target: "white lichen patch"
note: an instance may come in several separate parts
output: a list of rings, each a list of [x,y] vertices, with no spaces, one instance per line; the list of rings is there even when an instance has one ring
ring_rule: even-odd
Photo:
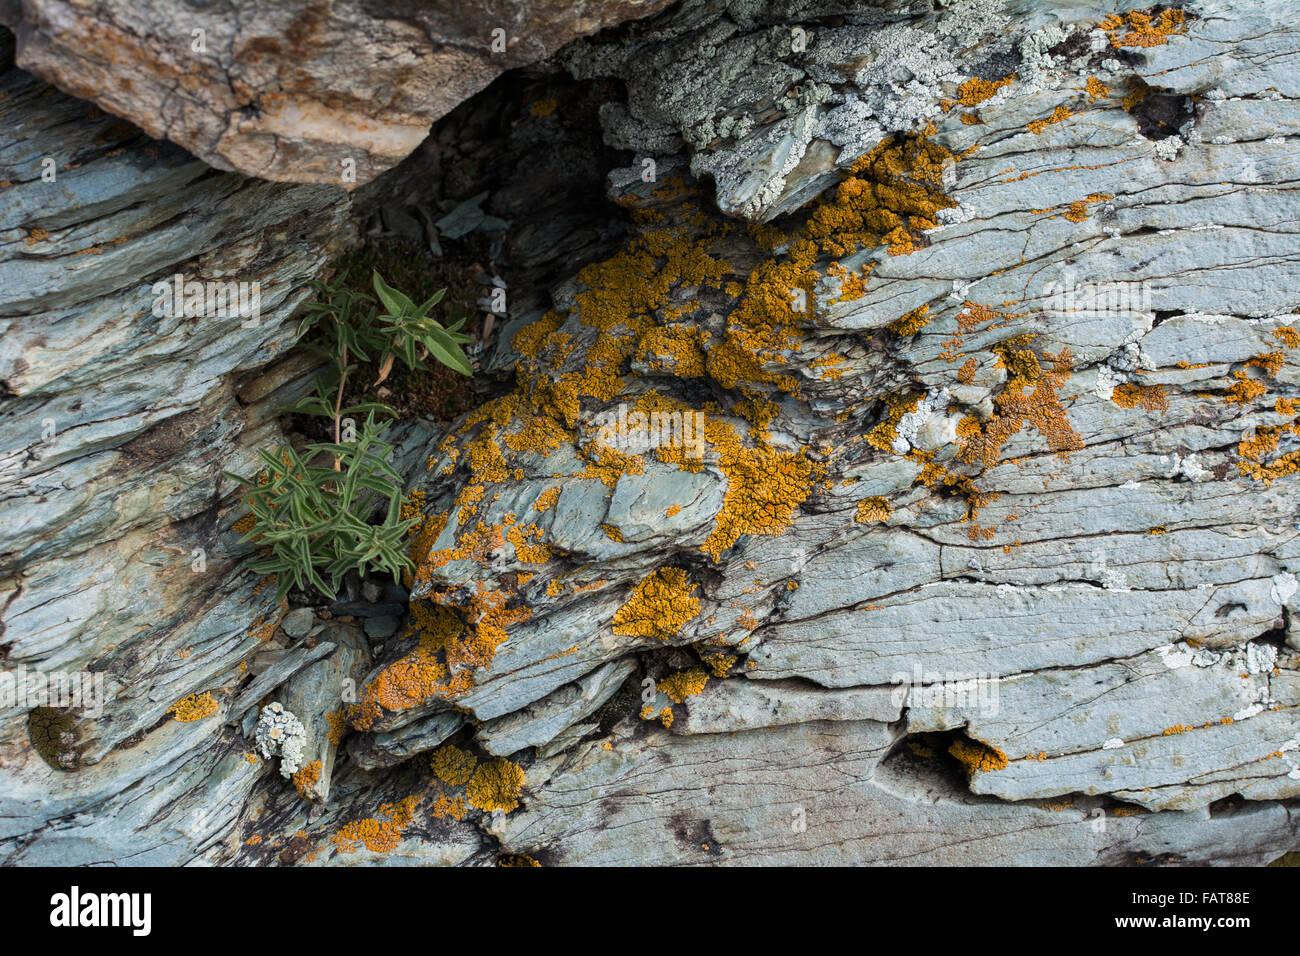
[[[1271,599],[1280,606],[1286,606],[1300,587],[1296,575],[1290,572],[1283,572],[1273,576],[1270,594]]]
[[[301,769],[303,752],[306,742],[306,731],[301,721],[278,702],[273,702],[262,709],[255,731],[255,744],[260,755],[266,760],[278,755],[281,759],[280,768],[281,775],[287,778]]]
[[[930,419],[940,410],[946,407],[951,396],[947,388],[930,390],[914,409],[901,417],[896,428],[896,435],[891,446],[893,451],[899,455],[906,455],[917,444],[918,434]],[[953,435],[955,438],[955,425]]]

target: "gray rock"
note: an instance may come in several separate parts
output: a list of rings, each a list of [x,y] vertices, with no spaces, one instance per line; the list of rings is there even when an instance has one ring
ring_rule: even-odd
[[[290,638],[297,639],[307,636],[315,623],[315,616],[312,608],[300,607],[291,611],[281,620],[280,627]]]

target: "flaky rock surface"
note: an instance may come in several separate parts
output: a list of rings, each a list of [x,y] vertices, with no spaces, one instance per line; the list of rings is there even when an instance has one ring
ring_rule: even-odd
[[[410,3],[322,2],[137,3],[125,0],[89,5],[68,0],[10,0],[0,5],[0,21],[18,35],[18,66],[137,125],[150,135],[170,139],[213,167],[276,181],[360,185],[402,160],[426,137],[431,123],[506,70],[541,59],[572,39],[663,8],[670,0],[504,0],[487,4],[471,2]]]
[[[1299,522],[1300,321],[1296,264],[1300,41],[1284,4],[1202,0],[1166,12],[992,0],[941,5],[680,4],[624,29],[567,45],[514,94],[451,114],[411,158],[363,194],[245,180],[133,135],[103,147],[84,105],[12,70],[1,103],[23,135],[0,158],[13,184],[0,193],[7,245],[3,406],[11,459],[5,487],[5,664],[102,670],[114,682],[100,717],[40,728],[76,759],[73,772],[37,752],[27,711],[5,712],[0,854],[11,862],[420,863],[1255,864],[1294,849],[1300,781]],[[272,411],[311,371],[286,357],[306,279],[324,272],[323,242],[348,242],[347,213],[377,202],[387,223],[430,204],[467,216],[510,224],[499,261],[512,306],[496,347],[480,364],[500,382],[489,402],[446,427],[408,422],[400,441],[417,564],[401,629],[383,640],[312,631],[346,650],[257,650],[281,613],[253,576],[238,572],[234,490],[217,475],[280,428]],[[156,326],[143,290],[184,268],[260,272],[272,293],[258,329]],[[249,702],[286,684],[327,765],[290,784],[252,750]],[[556,217],[544,198],[588,188],[599,158],[573,124],[591,114],[623,164],[603,171],[611,222]],[[58,151],[82,164],[47,190],[37,157]],[[188,555],[207,541],[220,570],[196,577]],[[483,134],[482,110],[504,110],[500,133]],[[50,416],[61,424],[43,444],[26,434]]]

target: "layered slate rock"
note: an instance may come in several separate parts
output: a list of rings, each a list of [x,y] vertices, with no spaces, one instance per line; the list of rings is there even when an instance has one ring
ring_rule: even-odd
[[[117,2],[89,6],[64,0],[0,4],[0,20],[18,35],[18,66],[139,126],[151,135],[175,142],[213,167],[276,181],[358,186],[399,162],[424,140],[432,123],[506,70],[544,58],[569,40],[662,9],[670,0],[500,0],[494,3],[320,2],[149,3]]]
[[[348,228],[341,191],[258,182],[215,171],[130,130],[96,143],[104,118],[16,73],[1,105],[22,132],[9,165],[5,357],[13,525],[6,521],[5,666],[91,667],[115,682],[102,717],[4,714],[1,858],[16,861],[341,865],[547,863],[1263,863],[1295,847],[1300,758],[1296,481],[1300,317],[1295,314],[1295,37],[1282,4],[1195,3],[1173,13],[972,0],[947,5],[681,4],[629,30],[565,48],[550,65],[601,83],[603,136],[629,163],[607,177],[617,227],[599,231],[583,213],[582,268],[564,270],[535,242],[508,277],[515,312],[486,368],[513,379],[504,394],[443,430],[420,423],[403,431],[398,464],[409,476],[406,514],[417,515],[410,612],[396,636],[362,642],[353,624],[318,629],[316,647],[266,648],[280,614],[266,584],[236,568],[234,491],[219,470],[250,471],[251,449],[282,440],[274,410],[312,371],[288,357],[294,310]],[[176,271],[263,279],[261,325],[160,320],[150,310],[150,282]],[[320,771],[290,781],[252,753],[254,703],[291,703]],[[543,142],[550,100],[538,100],[510,146]],[[526,223],[526,168],[492,203]],[[38,192],[39,159],[63,149],[56,191]],[[489,156],[447,127],[437,149]],[[189,570],[194,548],[207,546],[209,577]],[[54,417],[53,449],[28,434]],[[585,264],[623,229],[624,245]]]
[[[825,829],[802,845],[860,860],[962,861],[969,851],[953,834],[988,827],[981,853],[1022,861],[1259,859],[1295,841],[1286,808],[1300,791],[1295,638],[1298,325],[1294,297],[1293,35],[1276,6],[1218,3],[1164,13],[1132,10],[1071,24],[995,4],[956,4],[950,14],[886,8],[825,25],[715,17],[690,7],[560,57],[590,75],[619,74],[629,99],[602,111],[612,141],[644,151],[609,183],[637,230],[624,249],[555,289],[554,309],[511,339],[518,388],[457,424],[413,478],[412,499],[427,517],[415,541],[412,627],[371,676],[352,726],[387,735],[463,710],[489,728],[523,713],[561,715],[611,664],[635,658],[642,669],[596,720],[574,715],[572,729],[514,755],[528,768],[522,808],[491,827],[507,850],[559,862],[613,862],[632,845],[649,860],[775,860],[799,852],[789,818],[801,788],[816,789]],[[791,124],[768,107],[802,79],[780,65],[794,25],[804,26],[817,68],[839,71],[829,108],[871,113],[840,141],[808,140],[825,162],[765,179],[737,203],[725,169],[756,156],[754,135]],[[950,50],[954,36],[988,54],[908,78],[912,53]],[[901,761],[937,748],[956,759],[940,785]],[[686,90],[716,134],[697,137],[667,90]],[[716,136],[721,114],[751,119],[741,137]],[[747,784],[755,768],[792,774],[784,785]],[[884,88],[909,107],[879,122]],[[924,850],[901,834],[937,832]],[[675,117],[677,140],[648,116]],[[842,785],[825,786],[826,766],[842,768]],[[673,86],[667,64],[692,64]]]
[[[0,455],[0,654],[6,674],[66,673],[100,683],[100,706],[68,712],[55,700],[55,753],[37,745],[29,705],[3,710],[0,858],[27,863],[184,862],[233,823],[238,806],[267,767],[244,759],[252,747],[222,720],[235,686],[283,613],[267,583],[241,566],[249,550],[231,530],[237,487],[222,471],[253,472],[258,448],[282,444],[278,408],[309,385],[315,360],[286,354],[296,340],[296,322],[289,322],[330,253],[350,239],[346,196],[340,188],[272,184],[220,171],[14,68],[0,78],[5,145],[0,149],[0,356],[2,451]],[[259,314],[189,314],[160,304],[155,282],[173,283],[178,273],[187,280],[259,283]]]

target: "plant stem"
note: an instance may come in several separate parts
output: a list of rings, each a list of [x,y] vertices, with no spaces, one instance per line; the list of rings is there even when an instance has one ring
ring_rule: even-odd
[[[347,362],[348,352],[347,345],[343,343],[341,355],[341,372],[334,412],[334,432],[335,444],[341,444],[341,408],[343,400],[347,374]],[[341,471],[341,459],[337,454],[334,458],[334,471]]]

